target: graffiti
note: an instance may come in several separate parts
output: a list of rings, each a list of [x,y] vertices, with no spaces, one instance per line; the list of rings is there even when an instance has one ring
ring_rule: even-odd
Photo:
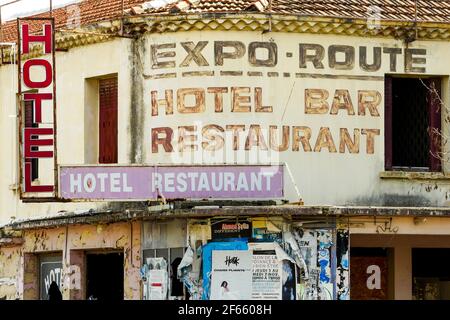
[[[384,224],[378,224],[376,227],[376,232],[379,233],[397,233],[399,229],[399,227],[397,226],[392,227],[392,218],[388,221],[384,222]]]
[[[58,261],[59,262],[41,262],[40,270],[40,274],[41,290],[40,297],[45,300],[48,299],[48,293],[50,286],[52,282],[56,282],[57,285],[61,290],[64,278],[63,278],[62,274],[62,262]]]

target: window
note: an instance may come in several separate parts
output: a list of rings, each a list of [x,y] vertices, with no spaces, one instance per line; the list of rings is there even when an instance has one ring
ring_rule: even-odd
[[[441,162],[439,158],[440,146],[439,132],[441,127],[441,82],[439,78],[406,78],[386,77],[385,82],[385,164],[386,170],[437,171],[441,171]]]
[[[38,127],[38,123],[34,123],[34,108],[33,101],[29,100],[24,102],[25,110],[25,127],[31,127],[35,128]],[[32,167],[31,171],[32,175],[31,181],[36,181],[39,177],[39,161],[37,158],[27,159],[24,161],[32,163]],[[38,147],[34,146],[36,147],[31,147],[32,152],[33,151],[38,151]],[[34,139],[38,139],[37,135],[30,138]]]
[[[117,77],[104,79],[99,79],[99,163],[107,164],[108,163],[117,163],[118,159],[118,84]]]
[[[413,300],[450,300],[450,268],[449,270],[448,265],[450,254],[450,249],[446,248],[412,248],[412,271],[413,293]],[[439,263],[434,264],[430,267],[430,261],[439,261]]]

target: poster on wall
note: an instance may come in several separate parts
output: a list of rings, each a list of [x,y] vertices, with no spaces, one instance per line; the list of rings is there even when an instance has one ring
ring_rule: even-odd
[[[297,291],[296,286],[297,288],[296,277],[296,265],[292,262],[288,260],[282,260],[281,264],[282,266],[282,300],[297,300]]]
[[[252,221],[253,225],[252,231],[252,235],[253,241],[264,242],[275,242],[282,243],[282,230],[277,227],[270,221],[265,220],[263,221]]]
[[[252,300],[282,300],[282,292],[281,265],[277,258],[275,251],[253,251],[253,258],[252,281]]]
[[[211,231],[213,239],[234,238],[251,238],[252,234],[252,221],[244,221],[236,222],[236,220],[230,220],[230,221],[211,223]]]
[[[168,280],[167,261],[163,258],[147,258],[146,260],[147,264],[145,269],[146,275],[146,282],[144,293],[144,300],[163,300],[167,299],[168,285],[169,278]]]
[[[252,296],[252,252],[247,250],[223,250],[219,251],[212,251],[211,291],[210,300],[250,300]]]
[[[62,271],[62,261],[47,261],[51,259],[44,259],[40,263],[40,296],[41,300],[48,300],[49,298],[48,294],[50,286],[52,282],[56,282],[57,285],[60,291],[62,291],[61,281]]]

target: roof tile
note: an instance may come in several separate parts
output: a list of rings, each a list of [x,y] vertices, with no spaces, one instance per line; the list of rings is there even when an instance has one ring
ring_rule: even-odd
[[[143,0],[123,0],[127,15],[152,14],[177,14],[182,13],[189,14],[214,13],[269,12],[280,14],[288,14],[356,18],[366,19],[371,18],[376,14],[383,20],[414,20],[416,15],[415,5],[417,8],[417,21],[422,22],[445,22],[450,23],[450,0],[270,0],[153,0],[149,1]],[[83,25],[119,17],[122,12],[122,0],[84,0],[76,4],[80,10],[80,21]],[[66,28],[68,20],[68,10],[69,6],[51,11],[57,29]],[[14,41],[17,36],[16,21],[10,21],[2,25],[2,36],[0,41]],[[31,32],[37,31],[40,26],[36,23],[31,23]],[[33,17],[44,17],[49,16],[49,12],[36,15]]]

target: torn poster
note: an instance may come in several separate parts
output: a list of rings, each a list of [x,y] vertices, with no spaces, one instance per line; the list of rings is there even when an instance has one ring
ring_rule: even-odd
[[[188,291],[190,295],[190,300],[201,300],[202,292],[203,294],[202,282],[199,278],[200,274],[200,269],[199,265],[201,261],[201,259],[194,256],[194,250],[189,246],[186,251],[178,267],[177,272],[177,277],[181,280]]]
[[[332,245],[332,234],[331,230],[318,230],[318,264],[320,268],[319,289],[319,300],[333,300],[333,296],[334,286],[331,280],[331,253],[330,253]]]
[[[168,280],[167,261],[163,258],[146,258],[147,265],[146,269],[147,273],[145,277],[147,281],[146,282],[146,286],[144,292],[144,300],[163,300],[167,299],[168,285]]]
[[[348,230],[343,229],[339,229],[337,232],[337,242],[336,246],[337,266],[337,270],[336,279],[338,300],[350,300],[349,274],[349,234]]]

